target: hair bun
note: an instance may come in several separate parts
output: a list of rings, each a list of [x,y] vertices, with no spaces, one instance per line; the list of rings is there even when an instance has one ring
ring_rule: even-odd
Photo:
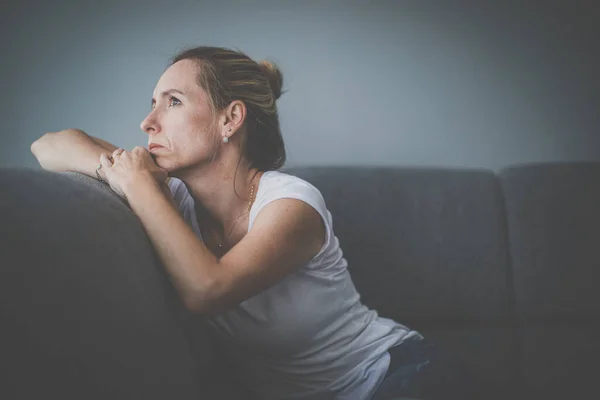
[[[267,76],[270,86],[274,94],[275,99],[277,99],[281,96],[282,92],[283,80],[283,76],[281,72],[277,66],[273,63],[269,61],[264,60],[259,62],[259,65],[264,74]]]

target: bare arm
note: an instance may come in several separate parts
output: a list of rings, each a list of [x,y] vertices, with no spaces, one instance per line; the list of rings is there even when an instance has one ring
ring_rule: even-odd
[[[31,145],[31,150],[43,169],[58,172],[65,172],[70,171],[82,173],[91,177],[97,179],[96,170],[100,162],[101,153],[109,156],[119,148],[112,144],[101,139],[90,136],[83,131],[78,129],[68,129],[58,132],[52,132],[46,133]],[[169,188],[168,179],[159,186],[161,190],[173,205],[175,204]],[[107,180],[102,168],[98,171],[102,179]]]
[[[31,150],[43,169],[58,172],[62,172],[71,171],[83,173],[91,177],[96,178],[96,168],[99,163],[101,153],[104,153],[110,156],[117,147],[103,140],[92,137],[81,130],[75,129],[68,129],[63,131],[47,133],[35,141],[31,146]],[[106,178],[100,169],[101,177]]]
[[[98,138],[90,136],[94,142],[101,146],[106,150],[112,154],[114,151],[118,149],[119,148],[110,143]]]
[[[145,179],[137,179],[126,190],[126,196],[132,209],[140,219],[169,274],[183,302],[189,310],[197,313],[210,314],[221,312],[277,283],[296,268],[307,262],[318,253],[325,240],[325,227],[319,214],[309,205],[294,199],[279,199],[264,207],[258,215],[252,228],[243,239],[221,258],[217,259],[195,234],[174,207],[170,207],[163,196],[158,196],[159,188],[154,179],[149,177]]]

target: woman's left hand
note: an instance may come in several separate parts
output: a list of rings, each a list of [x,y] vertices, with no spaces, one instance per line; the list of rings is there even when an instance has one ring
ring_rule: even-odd
[[[122,197],[126,199],[127,197],[126,193],[134,184],[153,179],[160,187],[166,181],[168,174],[166,170],[157,166],[148,150],[142,147],[138,146],[130,152],[120,149],[115,150],[112,155],[112,160],[104,154],[101,155],[100,162],[108,183],[113,190]]]

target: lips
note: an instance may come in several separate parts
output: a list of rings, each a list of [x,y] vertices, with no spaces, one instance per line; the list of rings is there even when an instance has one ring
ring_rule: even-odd
[[[149,144],[148,148],[150,149],[148,150],[151,150],[155,148],[164,148],[164,146],[154,143],[150,143],[152,144]]]

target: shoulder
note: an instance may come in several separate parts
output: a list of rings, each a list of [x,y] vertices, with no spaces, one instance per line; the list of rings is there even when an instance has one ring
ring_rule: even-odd
[[[319,190],[312,184],[298,177],[278,171],[266,171],[261,179],[255,202],[257,208],[261,208],[272,201],[284,198],[302,200],[317,209],[320,213],[324,211],[325,207],[325,202]]]
[[[276,171],[265,172],[261,180],[255,202],[250,214],[250,226],[261,232],[260,236],[268,238],[279,237],[285,242],[298,245],[307,248],[310,255],[314,257],[329,239],[330,216],[323,198],[320,192],[315,186],[304,180],[295,176]],[[267,233],[269,225],[274,229]],[[306,247],[300,244],[306,242]]]
[[[327,240],[327,212],[323,198],[318,189],[308,182],[291,175],[274,171],[270,171],[265,173],[261,179],[255,202],[250,213],[249,228],[246,243],[253,243],[254,249],[267,249],[269,253],[279,254],[284,264],[303,265],[319,254]]]

